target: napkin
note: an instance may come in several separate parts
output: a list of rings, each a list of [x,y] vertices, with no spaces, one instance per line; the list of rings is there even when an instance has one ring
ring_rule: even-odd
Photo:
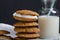
[[[5,34],[3,35],[10,36],[13,38],[15,38],[17,36],[15,35],[16,33],[14,30],[15,27],[11,25],[3,23],[0,23],[0,30],[4,30],[10,32],[10,34]]]

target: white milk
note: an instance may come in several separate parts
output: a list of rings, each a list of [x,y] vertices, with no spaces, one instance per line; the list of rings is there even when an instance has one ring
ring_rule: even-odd
[[[59,34],[59,17],[55,16],[39,16],[39,20],[38,20],[40,31],[41,29],[40,36],[41,34],[40,38],[50,38],[57,37]]]

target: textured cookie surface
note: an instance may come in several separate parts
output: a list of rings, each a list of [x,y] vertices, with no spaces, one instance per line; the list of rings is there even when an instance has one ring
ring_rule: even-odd
[[[37,38],[41,36],[38,34],[15,34],[19,37],[28,38]]]
[[[37,33],[41,31],[37,28],[16,28],[14,29],[16,32],[20,32],[21,34],[21,32],[30,33]]]
[[[39,14],[37,12],[29,10],[17,10],[16,13],[21,14],[29,15],[38,16]]]
[[[31,27],[38,26],[38,23],[34,22],[17,22],[19,23],[15,23],[14,26],[17,27],[28,27],[31,26],[29,27],[33,26]]]
[[[3,30],[0,30],[0,35],[5,34],[9,34],[11,33]]]
[[[0,40],[12,40],[11,37],[3,36],[4,35],[0,36]]]

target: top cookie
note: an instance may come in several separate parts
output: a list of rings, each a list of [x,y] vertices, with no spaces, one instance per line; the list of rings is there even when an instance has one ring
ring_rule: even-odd
[[[19,14],[29,15],[38,16],[39,14],[37,12],[29,10],[17,10],[16,13]]]

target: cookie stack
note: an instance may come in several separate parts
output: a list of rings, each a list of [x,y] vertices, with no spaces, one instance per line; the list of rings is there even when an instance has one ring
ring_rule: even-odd
[[[14,19],[18,20],[20,22],[18,22],[12,25],[16,26],[15,27],[15,29],[14,30],[18,33],[16,34],[18,39],[30,39],[39,38],[41,36],[37,33],[39,32],[40,32],[40,31],[37,26],[38,26],[38,23],[36,22],[38,19],[38,17],[36,16],[40,15],[36,12],[29,10],[20,10],[16,11],[13,15]]]
[[[10,32],[4,30],[0,30],[0,40],[12,40],[12,38],[4,35],[5,34],[10,34]]]

